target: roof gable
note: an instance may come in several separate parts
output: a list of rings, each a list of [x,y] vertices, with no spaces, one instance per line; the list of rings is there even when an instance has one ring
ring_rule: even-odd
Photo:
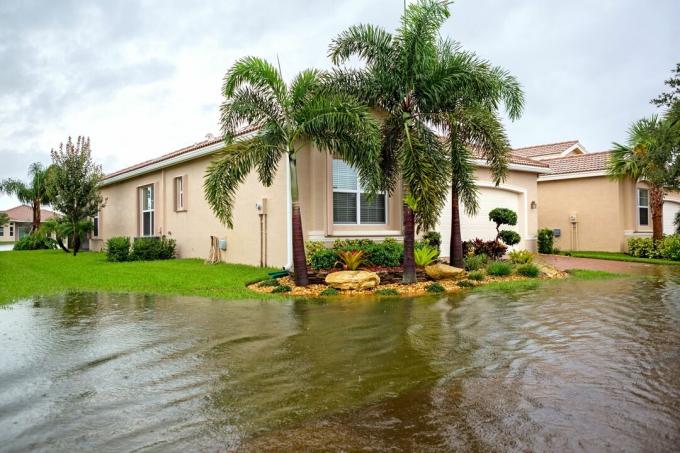
[[[513,152],[520,156],[529,158],[542,159],[553,157],[565,157],[568,155],[579,155],[587,153],[586,149],[582,146],[578,140],[571,140],[562,142],[525,147],[513,149]]]

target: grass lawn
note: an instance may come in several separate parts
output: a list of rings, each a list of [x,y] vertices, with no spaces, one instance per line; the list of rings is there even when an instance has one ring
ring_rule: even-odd
[[[236,299],[276,297],[262,294],[256,295],[245,287],[246,284],[263,278],[274,269],[266,269],[243,265],[226,264],[208,265],[200,259],[185,259],[158,261],[115,263],[107,261],[104,253],[82,252],[75,257],[62,251],[51,250],[47,251],[15,251],[0,252],[0,305],[25,297],[61,293],[71,290],[80,291],[96,291],[191,295],[225,299]]]
[[[680,265],[680,261],[674,261],[666,259],[661,259],[641,258],[635,257],[622,253],[611,252],[583,251],[574,251],[570,253],[573,257],[598,259],[620,261],[653,264]]]

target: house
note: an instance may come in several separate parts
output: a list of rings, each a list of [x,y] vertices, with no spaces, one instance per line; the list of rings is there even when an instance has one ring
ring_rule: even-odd
[[[106,239],[115,236],[166,236],[176,240],[178,257],[208,257],[212,235],[222,240],[222,260],[238,263],[287,267],[292,263],[288,166],[284,159],[271,187],[263,187],[258,181],[255,173],[251,173],[242,184],[234,208],[234,229],[228,230],[214,215],[204,197],[203,178],[210,162],[223,147],[223,139],[210,137],[204,141],[109,174],[102,181],[100,190],[104,200],[104,206],[95,220],[96,230],[90,241],[91,250],[102,250]],[[402,239],[402,193],[398,190],[389,196],[381,194],[370,200],[365,197],[356,172],[342,161],[333,159],[329,154],[306,148],[299,153],[298,164],[301,209],[305,239],[330,242],[342,238]],[[463,239],[496,237],[494,226],[488,219],[488,211],[496,207],[506,207],[518,211],[519,222],[515,227],[524,240],[522,247],[534,250],[538,218],[536,208],[538,175],[550,172],[548,164],[513,154],[507,179],[498,187],[494,186],[485,160],[476,159],[476,173],[481,189],[480,212],[474,217],[463,216]],[[439,224],[445,243],[442,249],[447,253],[450,230],[449,207],[443,214]],[[238,138],[245,138],[255,132],[246,129]]]
[[[559,143],[515,149],[516,154],[548,164],[552,172],[538,177],[538,227],[554,229],[555,235],[555,246],[563,250],[578,250],[619,252],[625,250],[629,237],[650,237],[652,229],[648,187],[645,182],[636,182],[629,178],[621,180],[608,178],[606,171],[611,152],[588,152],[577,140]],[[672,192],[665,195],[663,217],[665,234],[674,233],[673,220],[680,209],[680,193]]]
[[[0,225],[0,242],[14,242],[30,234],[33,220],[33,210],[31,206],[23,204],[8,210],[4,211],[9,217],[9,222],[4,225]],[[45,209],[41,209],[41,221],[51,220],[57,216],[55,212]]]

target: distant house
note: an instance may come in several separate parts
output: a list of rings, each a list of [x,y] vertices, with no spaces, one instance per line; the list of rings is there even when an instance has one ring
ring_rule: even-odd
[[[608,177],[606,171],[611,152],[589,152],[576,140],[565,142],[515,149],[516,154],[546,163],[550,166],[552,173],[540,175],[538,179],[538,227],[552,229],[556,232],[555,246],[563,250],[606,251],[618,252],[626,249],[628,239],[634,237],[651,237],[652,227],[648,185],[643,181],[635,182],[631,179],[615,180]],[[666,193],[663,212],[664,234],[674,233],[673,219],[680,210],[680,192]]]
[[[239,188],[234,207],[234,229],[228,230],[213,214],[204,196],[203,181],[207,167],[224,145],[221,138],[211,138],[190,146],[107,175],[99,188],[106,204],[96,219],[97,230],[90,240],[90,250],[101,250],[106,239],[115,236],[166,236],[176,239],[178,257],[208,257],[211,235],[224,240],[223,259],[229,262],[289,267],[292,262],[290,208],[287,160],[282,161],[271,187],[262,187],[253,171]],[[366,197],[356,171],[344,162],[311,147],[300,151],[297,164],[300,177],[300,199],[305,239],[330,243],[337,239],[370,238],[378,241],[387,238],[402,239],[402,195],[399,189],[389,196],[380,194],[372,199]],[[497,187],[493,183],[487,163],[482,158],[475,159],[475,173],[480,189],[480,210],[476,216],[461,216],[463,240],[482,237],[491,240],[496,234],[494,224],[488,220],[488,211],[496,207],[508,207],[518,212],[518,224],[514,227],[523,238],[519,247],[534,250],[538,219],[536,208],[538,175],[549,172],[548,164],[512,154],[506,180]],[[451,205],[449,200],[441,216],[438,228],[443,236],[443,255],[448,256]],[[246,137],[253,131],[245,131],[240,137]]]
[[[33,211],[31,206],[27,205],[20,205],[11,209],[4,211],[9,217],[9,222],[4,225],[0,225],[0,242],[14,242],[29,234],[30,234],[33,220]],[[41,209],[41,221],[45,221],[56,217],[56,213],[50,210],[45,209]]]

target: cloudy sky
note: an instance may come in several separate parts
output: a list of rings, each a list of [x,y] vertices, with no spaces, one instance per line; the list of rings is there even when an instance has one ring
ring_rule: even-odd
[[[3,0],[0,4],[0,177],[23,177],[30,162],[49,162],[49,151],[70,135],[90,135],[95,156],[107,172],[202,140],[207,133],[217,133],[221,78],[237,57],[254,54],[275,61],[278,54],[286,78],[307,67],[329,68],[326,52],[331,38],[349,25],[368,21],[394,30],[403,8],[403,0],[192,1],[130,0],[104,1]],[[524,87],[528,104],[522,119],[507,125],[513,147],[575,139],[579,139],[591,152],[606,149],[612,141],[625,139],[625,131],[631,121],[655,111],[649,100],[663,90],[663,81],[680,58],[680,1],[676,0],[457,0],[443,33],[514,74]],[[0,210],[12,207],[17,201],[0,195]]]

